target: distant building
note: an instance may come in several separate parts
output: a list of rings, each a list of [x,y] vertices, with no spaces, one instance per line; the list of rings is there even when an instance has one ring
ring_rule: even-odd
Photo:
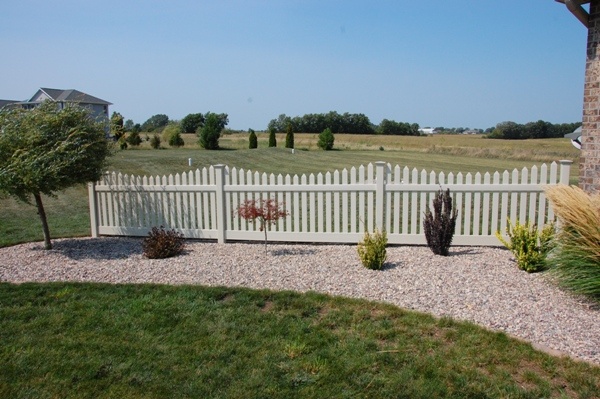
[[[25,101],[5,100],[0,100],[0,109],[9,106],[13,107],[18,106],[27,109],[31,109],[48,100],[56,102],[62,109],[68,103],[76,103],[81,106],[90,109],[92,116],[109,119],[109,107],[111,103],[93,96],[87,94],[77,90],[72,89],[68,90],[44,88],[40,88],[30,99]]]
[[[422,134],[434,134],[438,132],[434,129],[436,128],[419,128],[419,132]]]

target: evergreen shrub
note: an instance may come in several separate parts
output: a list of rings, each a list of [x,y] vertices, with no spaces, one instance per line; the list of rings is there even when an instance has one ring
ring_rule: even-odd
[[[387,256],[387,252],[386,248],[388,240],[387,239],[387,235],[385,231],[380,232],[377,229],[372,235],[366,230],[363,240],[358,244],[357,251],[363,266],[372,270],[381,270],[386,262]]]

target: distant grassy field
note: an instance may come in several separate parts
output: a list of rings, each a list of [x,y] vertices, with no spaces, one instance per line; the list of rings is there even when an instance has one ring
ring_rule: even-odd
[[[336,135],[335,150],[327,152],[316,149],[317,134],[295,134],[295,154],[284,148],[285,135],[278,135],[278,148],[267,148],[268,136],[264,133],[259,133],[259,149],[248,150],[248,136],[244,134],[228,134],[221,137],[220,144],[223,149],[218,151],[208,151],[198,148],[196,135],[184,135],[185,146],[179,149],[166,148],[161,150],[151,150],[148,141],[138,148],[116,152],[112,158],[110,170],[135,175],[159,175],[179,173],[190,170],[187,159],[192,158],[192,169],[218,164],[269,173],[296,174],[326,172],[381,161],[404,167],[458,173],[494,172],[526,167],[566,159],[574,160],[571,172],[571,183],[576,185],[578,172],[579,154],[567,139],[509,141],[484,139],[480,136],[460,135],[442,135],[422,137],[358,135]],[[52,235],[56,237],[79,236],[89,235],[89,219],[87,205],[87,188],[76,187],[59,194],[57,199],[49,198],[45,200]],[[28,241],[42,240],[41,230],[35,207],[22,204],[10,199],[0,199],[0,247]]]

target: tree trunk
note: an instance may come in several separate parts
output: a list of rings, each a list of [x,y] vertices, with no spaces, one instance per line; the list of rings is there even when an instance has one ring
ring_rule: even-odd
[[[40,193],[35,193],[34,196],[36,203],[38,211],[42,224],[43,233],[44,237],[45,249],[48,250],[52,249],[52,244],[50,238],[50,234],[47,219],[43,205],[42,200]]]
[[[268,254],[267,245],[267,233],[266,226],[264,226],[265,242],[265,254]]]

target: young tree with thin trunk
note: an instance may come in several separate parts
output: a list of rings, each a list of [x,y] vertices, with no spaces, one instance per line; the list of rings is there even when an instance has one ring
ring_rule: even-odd
[[[254,221],[259,220],[259,230],[264,231],[265,241],[265,252],[267,252],[267,233],[268,225],[276,223],[280,218],[286,217],[288,213],[285,209],[285,204],[278,203],[273,199],[261,199],[255,200],[245,200],[236,210],[238,216],[244,219]]]
[[[75,185],[99,180],[107,165],[107,158],[111,152],[111,147],[105,136],[106,124],[94,120],[87,109],[70,103],[61,110],[56,103],[48,101],[31,110],[13,108],[0,111],[0,191],[30,205],[33,197],[41,220],[46,250],[52,248],[49,228],[41,195],[56,196],[56,192]]]

